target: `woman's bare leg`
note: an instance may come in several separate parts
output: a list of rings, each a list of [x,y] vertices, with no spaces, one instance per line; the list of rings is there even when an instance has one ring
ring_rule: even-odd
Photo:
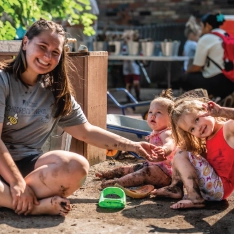
[[[39,199],[40,205],[34,205],[34,208],[30,214],[49,214],[54,215],[59,214],[63,216],[67,214],[70,210],[70,204],[69,200],[65,198],[72,194],[76,190],[81,187],[84,182],[89,169],[89,163],[84,157],[74,153],[60,150],[48,152],[41,156],[37,161],[35,165],[35,170],[25,177],[26,182],[33,190],[37,198]],[[1,182],[0,183],[0,206],[6,207],[12,209],[12,201],[9,186]]]
[[[153,185],[157,187],[160,187],[168,185],[171,183],[171,178],[167,175],[156,165],[148,165],[150,166],[145,166],[141,169],[117,179],[105,181],[103,181],[101,187],[103,188],[114,185],[116,182],[124,187],[128,187],[137,186],[144,184],[149,184]]]
[[[48,152],[41,156],[37,161],[35,165],[35,170],[25,177],[26,182],[34,191],[36,195],[39,199],[55,196],[67,197],[83,185],[87,175],[89,167],[89,163],[84,157],[72,152],[59,150]]]
[[[204,207],[204,199],[202,198],[198,184],[198,180],[197,175],[195,169],[190,162],[188,156],[188,152],[184,151],[177,151],[176,155],[174,156],[173,163],[173,169],[172,184],[169,186],[160,189],[154,190],[151,194],[159,196],[162,196],[174,198],[182,198],[183,196],[183,189],[181,185],[180,180],[182,181],[187,191],[187,196],[186,200],[182,200],[171,206],[172,209],[190,208],[197,207],[197,208]]]
[[[39,201],[40,205],[34,205],[33,209],[30,214],[35,215],[43,214],[58,215],[64,216],[71,210],[70,206],[70,202],[68,199],[57,196],[54,196],[54,197],[43,199]],[[4,183],[5,182],[0,181],[0,207],[7,207],[5,208],[13,209],[13,203],[11,195],[9,186]]]

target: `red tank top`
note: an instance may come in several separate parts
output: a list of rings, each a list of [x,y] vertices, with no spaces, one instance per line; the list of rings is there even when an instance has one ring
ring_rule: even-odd
[[[229,146],[225,140],[223,134],[223,126],[216,134],[212,139],[206,141],[207,153],[207,160],[214,169],[217,174],[222,180],[224,188],[224,195],[223,199],[226,199],[232,192],[234,188],[234,149]]]

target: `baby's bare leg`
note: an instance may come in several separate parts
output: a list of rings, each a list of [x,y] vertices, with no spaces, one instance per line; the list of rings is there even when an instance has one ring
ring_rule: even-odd
[[[110,179],[119,178],[133,172],[138,170],[142,168],[143,166],[143,164],[141,162],[140,164],[132,165],[123,166],[115,168],[114,169],[103,172],[97,172],[95,173],[96,177],[98,177],[102,179]]]
[[[171,178],[167,175],[156,165],[151,165],[149,166],[145,166],[141,169],[126,175],[120,178],[103,182],[101,186],[102,186],[102,188],[114,185],[116,183],[117,183],[125,187],[139,186],[143,184],[150,184],[159,187],[165,186],[170,184],[171,180]]]

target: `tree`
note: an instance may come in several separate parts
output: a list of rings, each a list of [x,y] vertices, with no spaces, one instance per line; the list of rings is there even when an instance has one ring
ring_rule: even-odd
[[[15,38],[16,34],[16,29],[21,26],[26,29],[36,20],[42,18],[50,20],[55,20],[62,23],[62,20],[66,20],[71,25],[79,24],[83,25],[84,29],[84,34],[90,36],[95,34],[92,25],[93,21],[97,19],[97,17],[89,12],[91,10],[90,1],[88,0],[24,0],[0,0],[0,40],[11,40]]]

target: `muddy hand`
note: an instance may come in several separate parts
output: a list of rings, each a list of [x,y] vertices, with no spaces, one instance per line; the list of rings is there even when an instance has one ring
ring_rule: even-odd
[[[10,189],[12,197],[12,203],[14,212],[20,215],[21,214],[27,215],[28,214],[32,211],[34,205],[39,205],[39,203],[32,189],[28,186],[27,186],[25,182],[23,183],[18,183],[11,186],[10,185]]]
[[[152,161],[153,157],[157,157],[156,153],[155,152],[155,151],[157,147],[154,145],[147,142],[137,142],[137,144],[136,153],[140,156],[141,156],[150,161]]]

